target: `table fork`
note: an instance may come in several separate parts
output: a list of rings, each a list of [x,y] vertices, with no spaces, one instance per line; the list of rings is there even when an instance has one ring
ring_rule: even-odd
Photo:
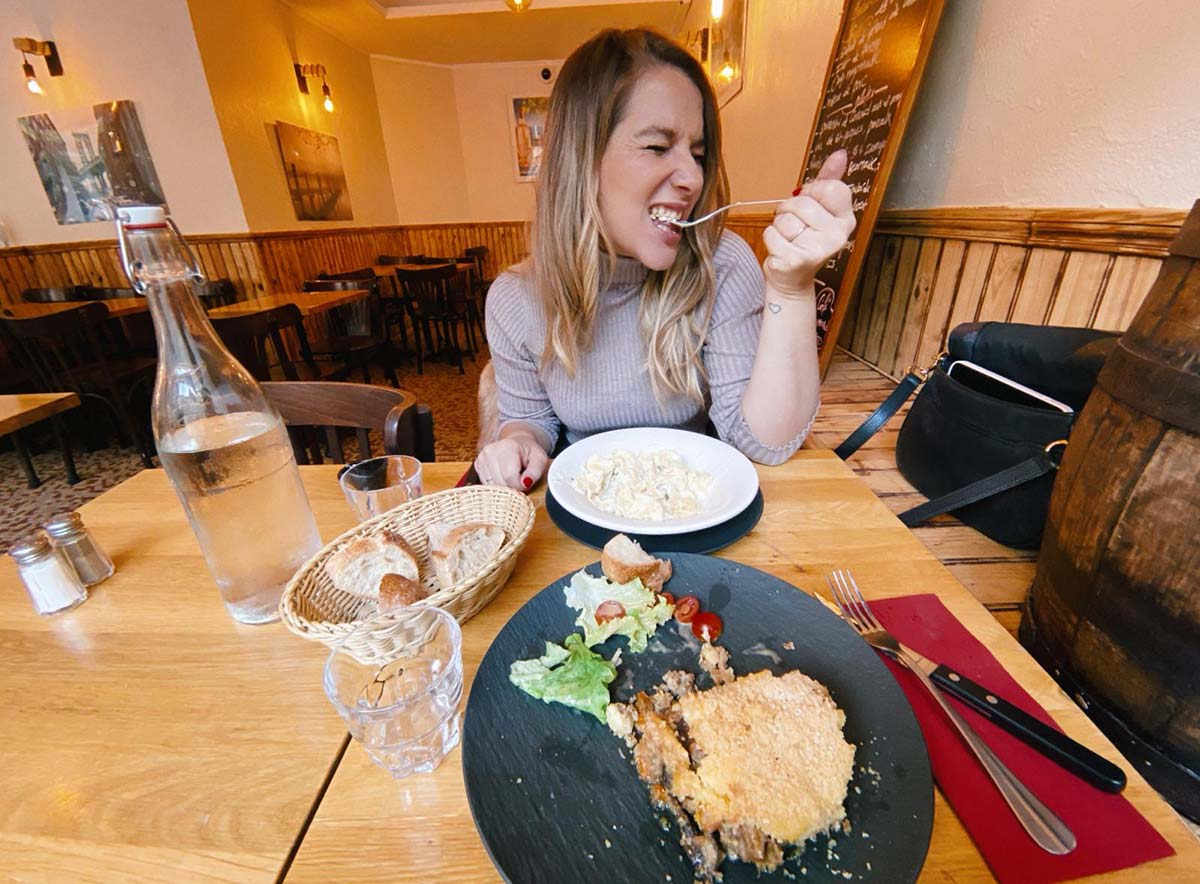
[[[889,655],[919,678],[930,694],[934,698],[983,767],[1024,829],[1042,849],[1056,855],[1068,854],[1075,849],[1077,842],[1073,833],[1060,818],[1037,798],[992,751],[951,705],[944,699],[917,662],[918,655],[903,645],[884,629],[867,604],[857,585],[848,571],[835,571],[826,577],[843,618],[873,647]]]
[[[719,208],[697,219],[689,220],[672,219],[667,222],[679,228],[687,228],[695,226],[707,221],[726,211],[737,207],[759,205],[777,204],[784,201],[784,199],[771,199],[767,200],[747,201],[739,201]]]

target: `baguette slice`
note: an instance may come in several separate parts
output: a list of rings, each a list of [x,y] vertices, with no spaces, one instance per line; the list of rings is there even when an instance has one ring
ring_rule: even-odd
[[[415,581],[397,574],[387,574],[382,577],[379,586],[378,610],[382,613],[388,613],[413,604],[429,595],[429,591],[421,584]]]
[[[427,526],[430,558],[439,587],[445,589],[471,577],[485,567],[501,548],[506,538],[505,532],[496,525],[478,522],[470,522],[458,525],[434,523]]]
[[[324,564],[325,571],[337,588],[353,595],[378,599],[380,592],[380,583],[385,576],[394,574],[417,583],[420,579],[416,556],[404,537],[396,532],[385,531],[377,534],[356,538],[329,557]]]
[[[637,542],[623,534],[616,534],[605,546],[602,551],[601,564],[602,571],[609,580],[619,584],[627,583],[635,578],[640,578],[643,584],[653,592],[661,592],[663,584],[672,576],[672,566],[670,561],[657,558],[645,552]]]

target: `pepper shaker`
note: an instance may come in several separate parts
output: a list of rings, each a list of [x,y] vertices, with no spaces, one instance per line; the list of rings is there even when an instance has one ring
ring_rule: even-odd
[[[115,568],[111,560],[85,527],[78,512],[64,512],[56,515],[43,526],[55,546],[64,552],[84,584],[90,587],[113,575]]]
[[[9,550],[9,554],[16,562],[18,574],[26,588],[37,613],[43,615],[51,614],[72,608],[86,600],[87,590],[64,552],[54,547],[46,531],[38,530],[16,542]]]

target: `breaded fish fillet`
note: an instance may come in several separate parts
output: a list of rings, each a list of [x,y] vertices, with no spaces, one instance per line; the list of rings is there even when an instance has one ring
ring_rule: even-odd
[[[799,844],[841,822],[856,749],[843,738],[844,716],[822,684],[794,670],[777,677],[764,670],[729,681],[705,691],[684,693],[675,700],[666,689],[636,696],[630,704],[609,706],[609,726],[634,748],[634,763],[643,781],[663,789],[695,820],[695,828],[704,835],[716,836],[723,851],[769,871],[782,861],[782,844]],[[713,880],[722,851],[705,851],[703,857],[690,848],[696,839],[683,838],[701,880]]]

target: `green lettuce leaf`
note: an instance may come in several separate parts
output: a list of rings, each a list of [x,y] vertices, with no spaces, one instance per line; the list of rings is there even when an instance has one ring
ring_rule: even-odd
[[[584,630],[584,643],[590,647],[603,642],[614,635],[623,635],[629,638],[629,651],[635,653],[642,652],[658,627],[672,616],[674,608],[649,589],[637,578],[625,584],[616,584],[603,577],[594,577],[583,570],[573,575],[571,582],[564,589],[566,604],[580,612],[575,623]],[[615,600],[623,606],[626,612],[625,616],[598,623],[595,616],[598,607],[607,600]]]
[[[523,691],[545,702],[558,702],[592,714],[601,721],[605,722],[605,709],[609,702],[608,686],[616,677],[616,656],[613,662],[606,660],[586,646],[578,632],[566,637],[563,648],[547,641],[545,654],[541,658],[516,661],[510,666],[510,681]]]

